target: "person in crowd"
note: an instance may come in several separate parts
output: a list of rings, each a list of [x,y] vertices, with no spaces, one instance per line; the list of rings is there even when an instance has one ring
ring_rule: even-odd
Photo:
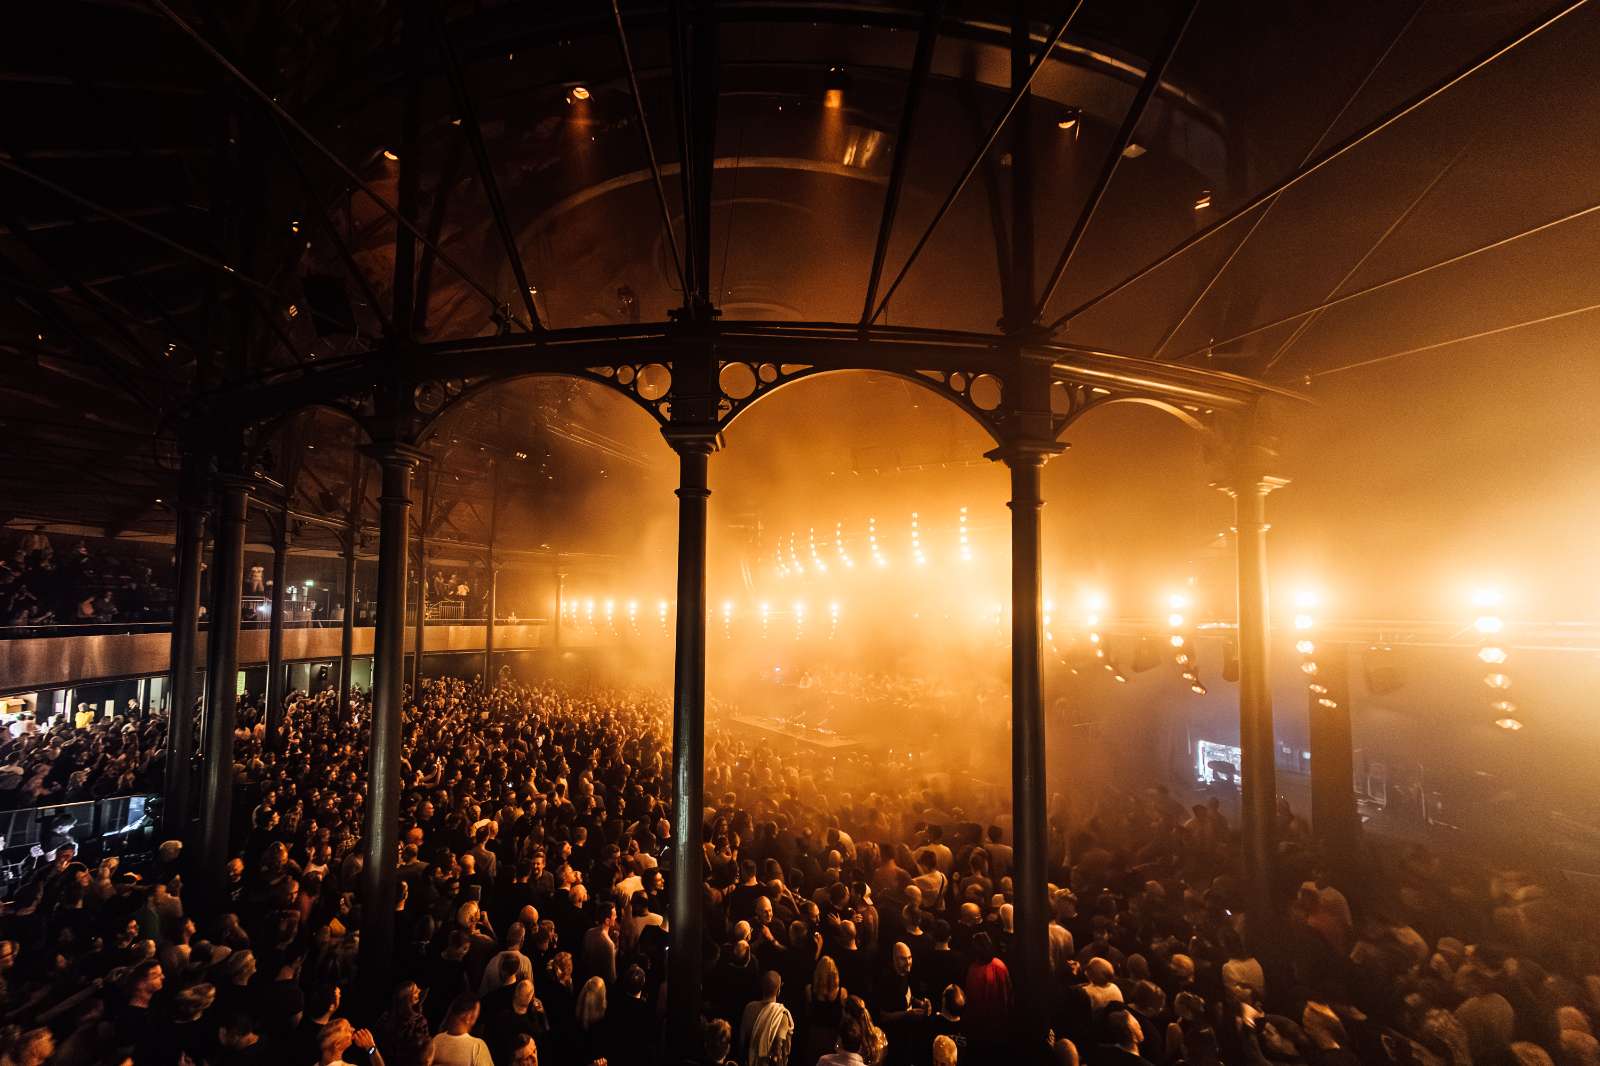
[[[913,761],[887,775],[869,752],[821,759],[714,720],[708,727],[700,880],[706,983],[691,1058],[751,1066],[1021,1063],[1019,1004],[1038,992],[1052,1033],[1048,1062],[1149,1062],[1161,1066],[1404,1064],[1594,1063],[1600,1003],[1600,957],[1579,932],[1556,935],[1549,910],[1526,876],[1484,872],[1475,889],[1423,850],[1369,851],[1369,879],[1348,896],[1332,885],[1299,818],[1281,818],[1280,954],[1258,949],[1241,889],[1238,836],[1217,807],[1098,782],[1050,808],[1048,976],[1040,989],[1014,987],[1019,951],[1005,800]],[[341,715],[336,690],[290,694],[279,741],[266,744],[258,701],[241,698],[235,776],[240,823],[213,867],[180,848],[104,863],[64,842],[12,887],[0,917],[0,1027],[0,1065],[193,1062],[194,1066],[431,1063],[678,1066],[665,1047],[670,898],[672,807],[668,702],[642,692],[521,683],[504,673],[497,683],[431,678],[404,700],[391,966],[363,973],[357,931],[373,928],[362,886],[370,705],[360,692]],[[0,768],[23,771],[0,804],[161,780],[166,720],[156,711],[0,738]]]
[[[479,1019],[480,1007],[479,999],[469,993],[463,993],[454,1000],[446,1011],[442,1030],[432,1039],[433,1062],[438,1066],[494,1066],[489,1048],[483,1039],[471,1034]]]

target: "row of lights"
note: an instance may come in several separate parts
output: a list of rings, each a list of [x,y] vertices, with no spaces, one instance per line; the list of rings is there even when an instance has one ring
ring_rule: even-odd
[[[775,569],[778,576],[804,575],[808,568],[815,573],[828,573],[829,561],[818,546],[815,527],[808,527],[808,546],[809,564],[802,563],[798,554],[796,533],[789,534],[786,545],[781,537],[773,549]],[[962,506],[958,516],[958,552],[961,562],[972,562],[975,556],[967,506]],[[920,512],[912,512],[910,519],[910,551],[912,562],[919,567],[928,565],[929,557],[921,536]],[[855,563],[847,547],[844,523],[838,520],[835,525],[833,540],[833,560],[845,569],[854,569]],[[876,516],[867,519],[867,544],[872,563],[878,568],[887,568],[889,561],[879,541]]]
[[[1524,729],[1524,723],[1518,715],[1518,706],[1505,696],[1511,685],[1511,678],[1504,668],[1509,654],[1499,640],[1504,628],[1504,621],[1497,611],[1503,601],[1503,594],[1497,589],[1480,589],[1473,593],[1472,604],[1481,612],[1474,621],[1474,628],[1479,635],[1479,646],[1475,655],[1481,663],[1491,669],[1482,679],[1490,692],[1489,709],[1494,716],[1492,720],[1495,726],[1509,732],[1516,732]]]

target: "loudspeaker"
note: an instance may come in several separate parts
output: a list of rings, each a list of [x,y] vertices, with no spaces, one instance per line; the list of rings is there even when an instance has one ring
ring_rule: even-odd
[[[1149,638],[1141,638],[1136,646],[1132,661],[1132,669],[1136,672],[1144,672],[1154,668],[1161,663],[1161,654],[1155,643]]]
[[[1365,685],[1368,692],[1375,695],[1382,695],[1394,692],[1405,685],[1405,677],[1393,649],[1386,646],[1371,646],[1364,656]]]

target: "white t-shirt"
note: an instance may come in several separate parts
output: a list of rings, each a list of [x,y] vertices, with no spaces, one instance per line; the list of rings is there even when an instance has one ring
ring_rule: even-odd
[[[434,1037],[433,1044],[435,1066],[494,1066],[488,1047],[482,1039],[469,1035],[453,1035],[441,1033]]]

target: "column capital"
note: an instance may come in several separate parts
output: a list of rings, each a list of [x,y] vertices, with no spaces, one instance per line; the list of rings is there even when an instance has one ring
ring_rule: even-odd
[[[361,453],[382,464],[405,464],[413,469],[429,458],[423,450],[409,443],[400,441],[377,441],[360,448]]]
[[[1026,465],[1037,465],[1041,466],[1051,458],[1065,452],[1070,446],[1063,442],[1033,438],[1020,438],[1002,444],[984,454],[984,458],[1004,463],[1009,466]]]
[[[672,449],[680,454],[687,453],[711,454],[723,448],[724,442],[720,430],[713,424],[685,423],[683,424],[669,424],[663,427],[662,432],[664,438]]]
[[[246,474],[228,471],[216,473],[213,477],[213,482],[218,490],[235,490],[242,491],[247,495],[251,494],[256,484],[254,480]]]
[[[1209,486],[1235,499],[1252,494],[1264,497],[1272,492],[1289,484],[1291,479],[1265,474],[1253,474],[1222,478],[1211,482]]]

